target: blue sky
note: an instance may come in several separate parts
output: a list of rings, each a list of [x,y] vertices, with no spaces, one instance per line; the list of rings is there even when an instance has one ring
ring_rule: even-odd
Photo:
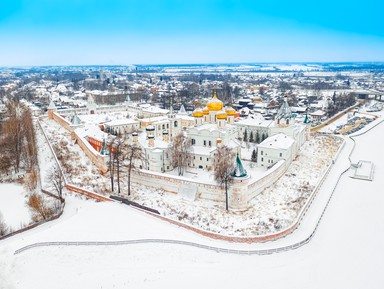
[[[384,23],[382,16],[384,9],[384,1],[375,0],[355,1],[334,0],[312,1],[287,1],[197,0],[66,0],[0,0],[0,66],[46,65],[127,64],[170,63],[262,62],[384,61]]]

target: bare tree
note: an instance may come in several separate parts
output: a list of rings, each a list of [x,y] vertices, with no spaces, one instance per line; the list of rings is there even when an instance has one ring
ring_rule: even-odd
[[[23,134],[25,138],[25,144],[24,151],[26,166],[31,169],[37,165],[37,151],[36,142],[35,129],[34,127],[32,115],[30,110],[26,109],[23,113],[22,120],[22,124],[24,132]]]
[[[123,152],[125,140],[121,139],[121,137],[117,137],[114,143],[115,143],[115,149],[114,156],[113,158],[116,165],[115,166],[117,180],[117,184],[118,194],[122,193],[121,192],[120,182],[120,178],[122,171],[122,165],[125,158],[125,156]]]
[[[7,234],[9,229],[3,218],[3,216],[1,212],[0,213],[0,237],[5,235]]]
[[[181,176],[185,173],[184,172],[188,165],[188,161],[190,160],[191,154],[190,150],[191,148],[191,142],[182,132],[176,136],[170,146],[168,150],[169,155],[171,164],[174,168],[178,168],[178,175]]]
[[[18,173],[22,164],[26,169],[31,170],[37,165],[37,151],[35,137],[35,133],[31,111],[23,104],[17,101],[9,101],[7,104],[6,116],[3,127],[3,132],[4,134],[2,152],[0,153],[1,157],[9,167],[13,167],[14,171]]]
[[[54,187],[55,191],[56,191],[59,198],[62,199],[63,191],[65,187],[65,178],[61,171],[58,167],[55,167],[50,173],[48,176],[50,184]]]
[[[115,161],[114,157],[115,149],[114,140],[116,139],[114,139],[108,143],[109,157],[108,164],[108,168],[110,175],[111,189],[113,193],[114,190],[114,183],[115,165]]]
[[[7,110],[8,118],[4,124],[4,129],[7,147],[6,150],[9,155],[11,155],[11,159],[13,160],[13,165],[15,173],[19,173],[20,164],[21,160],[23,139],[23,130],[20,113],[20,108],[19,110],[16,102],[12,102],[7,105]]]
[[[125,156],[125,166],[127,167],[128,177],[128,196],[130,196],[131,190],[131,177],[132,169],[137,169],[139,164],[144,162],[145,158],[144,153],[141,147],[135,143],[130,143],[132,144],[125,144],[122,150]]]
[[[42,196],[35,193],[32,193],[28,199],[27,203],[30,209],[34,214],[34,218],[36,221],[42,218],[44,220],[45,220],[51,216],[52,216],[53,212],[53,210],[49,205],[46,199],[42,197]]]
[[[217,183],[222,187],[224,187],[225,191],[226,201],[226,210],[228,210],[228,190],[233,181],[233,178],[231,174],[233,170],[233,167],[235,155],[227,146],[217,147],[217,152],[215,153],[214,166],[214,178]]]
[[[28,173],[24,179],[24,186],[28,191],[32,191],[36,189],[38,182],[39,173],[35,166]]]
[[[120,137],[121,136],[116,136],[109,142],[108,147],[109,152],[108,169],[110,174],[111,190],[114,191],[115,185],[115,176],[116,174],[116,178],[118,194],[120,194],[121,190],[120,183],[120,177],[122,170],[122,163],[124,159],[124,155],[122,152],[122,145],[125,140]]]

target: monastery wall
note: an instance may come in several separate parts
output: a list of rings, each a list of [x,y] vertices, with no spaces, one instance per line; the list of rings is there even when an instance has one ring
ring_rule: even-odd
[[[260,193],[266,188],[276,182],[286,171],[289,165],[285,160],[281,160],[275,164],[270,170],[268,170],[266,175],[259,179],[251,181],[248,186],[248,201],[250,200]]]
[[[53,111],[49,111],[48,115],[49,119],[52,119],[59,123],[62,127],[69,131],[74,139],[76,139],[77,143],[87,156],[98,168],[102,174],[108,173],[108,168],[106,164],[105,157],[99,154],[88,142],[88,141],[78,134],[75,130],[78,126],[73,125],[59,114]]]
[[[108,172],[108,168],[105,160],[105,156],[100,155],[88,142],[88,141],[81,136],[75,131],[74,130],[74,135],[76,139],[78,145],[80,146],[83,151],[92,162],[92,163],[96,165],[103,175],[107,173]]]
[[[71,184],[67,184],[66,187],[69,190],[75,192],[80,193],[89,197],[97,200],[98,201],[114,201],[108,197],[98,194],[89,190],[87,190]]]
[[[191,181],[182,177],[174,176],[170,177],[166,175],[159,173],[148,171],[141,170],[141,171],[132,171],[131,181],[138,184],[151,187],[156,189],[160,189],[169,192],[177,194],[183,193],[182,190],[187,191],[196,192],[196,198],[205,199],[216,201],[225,201],[225,191],[220,186],[207,184]]]
[[[59,124],[67,130],[70,131],[72,131],[71,127],[71,123],[60,115],[58,112],[50,112],[48,115],[50,119],[52,119],[59,123]]]
[[[181,177],[175,176],[171,177],[161,173],[141,170],[141,171],[132,171],[131,181],[134,183],[153,188],[162,190],[176,194],[194,196],[198,199],[208,200],[220,202],[225,202],[225,189],[217,185],[207,184],[194,181]],[[240,179],[230,186],[228,193],[229,197],[229,208],[236,210],[242,210],[246,209],[250,200],[260,193],[267,187],[271,185],[284,174],[287,168],[286,162],[283,160],[277,163],[266,175],[259,179],[250,182],[249,178]]]

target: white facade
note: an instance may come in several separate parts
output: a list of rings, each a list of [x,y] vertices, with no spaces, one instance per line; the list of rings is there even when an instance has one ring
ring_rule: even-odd
[[[258,145],[258,166],[268,167],[272,166],[281,160],[285,160],[289,165],[295,156],[296,152],[294,150],[294,146],[295,140],[284,134],[280,133],[267,138]]]
[[[104,123],[105,126],[107,130],[112,130],[119,134],[126,134],[131,133],[138,130],[139,128],[139,122],[138,120],[130,119],[118,119]]]

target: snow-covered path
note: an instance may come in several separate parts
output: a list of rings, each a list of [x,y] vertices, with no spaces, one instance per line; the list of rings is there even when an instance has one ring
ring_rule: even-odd
[[[384,185],[384,155],[382,151],[380,136],[384,131],[384,122],[366,134],[356,138],[357,146],[352,155],[353,162],[360,159],[373,160],[375,164],[375,176],[372,182],[353,179],[344,174],[339,184],[314,237],[308,244],[298,249],[279,254],[260,256],[227,255],[194,248],[164,244],[143,244],[132,246],[109,246],[35,248],[18,255],[13,255],[14,250],[31,243],[45,241],[118,240],[141,238],[164,238],[190,241],[218,246],[253,248],[281,244],[307,235],[306,227],[310,228],[317,219],[313,217],[322,206],[317,204],[326,196],[327,188],[332,188],[331,178],[324,185],[298,231],[279,242],[249,245],[245,244],[238,245],[207,239],[191,232],[163,222],[123,205],[115,203],[95,203],[68,197],[66,210],[62,218],[25,233],[0,242],[0,288],[135,288],[194,288],[199,287],[230,288],[235,287],[243,288],[384,288],[384,277],[381,273],[383,254],[382,245],[384,241],[384,216],[381,211],[384,204],[384,195],[381,189]],[[340,155],[340,168],[337,163],[333,169],[342,171],[348,163],[344,155]],[[333,171],[331,177],[338,176]]]

